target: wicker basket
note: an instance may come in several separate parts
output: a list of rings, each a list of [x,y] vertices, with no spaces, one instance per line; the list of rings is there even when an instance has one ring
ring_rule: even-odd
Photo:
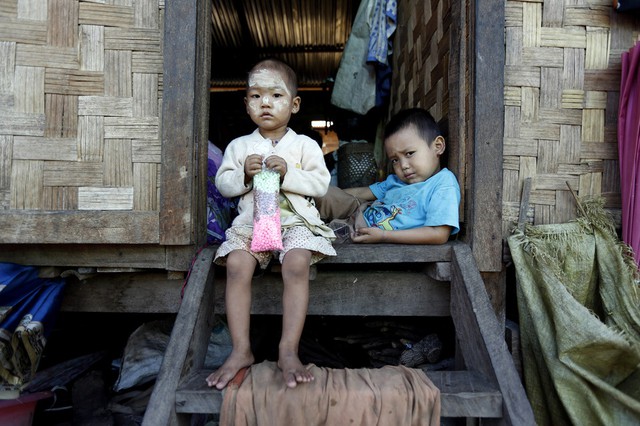
[[[341,188],[368,186],[376,181],[377,168],[374,156],[374,145],[370,143],[348,143],[339,148],[338,153],[338,186]]]

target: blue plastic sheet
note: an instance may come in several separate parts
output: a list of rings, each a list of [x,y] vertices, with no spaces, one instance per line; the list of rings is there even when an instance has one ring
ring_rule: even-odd
[[[38,278],[38,268],[10,263],[0,263],[0,365],[1,393],[10,394],[23,388],[34,376],[60,307],[66,282],[63,278],[51,279]]]

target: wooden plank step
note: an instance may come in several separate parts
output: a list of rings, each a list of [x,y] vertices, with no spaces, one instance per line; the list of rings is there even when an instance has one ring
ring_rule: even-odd
[[[474,417],[497,418],[502,417],[502,395],[488,380],[477,373],[468,371],[424,371],[427,375],[440,390],[441,394],[441,417]],[[176,413],[219,413],[223,398],[222,392],[208,387],[205,380],[212,370],[200,370],[187,377],[176,391]]]
[[[385,244],[364,244],[346,243],[333,245],[338,255],[322,259],[318,264],[373,264],[378,263],[383,264],[406,263],[450,262],[452,257],[452,249],[464,243],[453,240],[441,245],[421,245],[417,244],[413,245]],[[210,245],[206,250],[216,251],[219,245]]]
[[[365,263],[382,263],[386,264],[393,263],[405,263],[409,262],[413,263],[446,262],[451,260],[452,248],[462,243],[456,241],[451,241],[441,245],[409,245],[387,244],[361,244],[347,243],[334,245],[338,256],[325,258],[320,262],[333,264],[340,263],[344,264]]]
[[[440,282],[429,278],[423,273],[396,271],[392,273],[381,271],[364,271],[350,270],[339,272],[331,272],[319,271],[309,288],[309,302],[308,315],[325,315],[358,316],[367,315],[390,316],[450,316],[450,282]],[[283,285],[281,276],[273,273],[255,279],[252,289],[252,313],[282,315],[282,299]],[[225,282],[223,277],[215,280],[215,313],[226,313],[224,300],[225,290]]]

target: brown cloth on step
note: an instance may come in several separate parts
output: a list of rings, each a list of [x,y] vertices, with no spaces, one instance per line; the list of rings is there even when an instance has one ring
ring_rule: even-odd
[[[422,371],[401,366],[387,366],[377,369],[334,369],[309,366],[315,378],[313,382],[300,384],[294,389],[286,387],[281,371],[274,362],[265,361],[251,366],[241,385],[230,383],[225,390],[220,419],[220,426],[253,425],[391,425],[440,425],[440,391]]]

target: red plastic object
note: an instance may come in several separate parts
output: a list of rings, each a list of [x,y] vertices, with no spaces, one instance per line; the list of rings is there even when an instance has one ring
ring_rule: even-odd
[[[37,402],[40,400],[48,398],[54,395],[49,391],[40,391],[42,392],[27,393],[17,398],[8,400],[0,400],[0,425],[23,426],[31,426],[33,419]]]

